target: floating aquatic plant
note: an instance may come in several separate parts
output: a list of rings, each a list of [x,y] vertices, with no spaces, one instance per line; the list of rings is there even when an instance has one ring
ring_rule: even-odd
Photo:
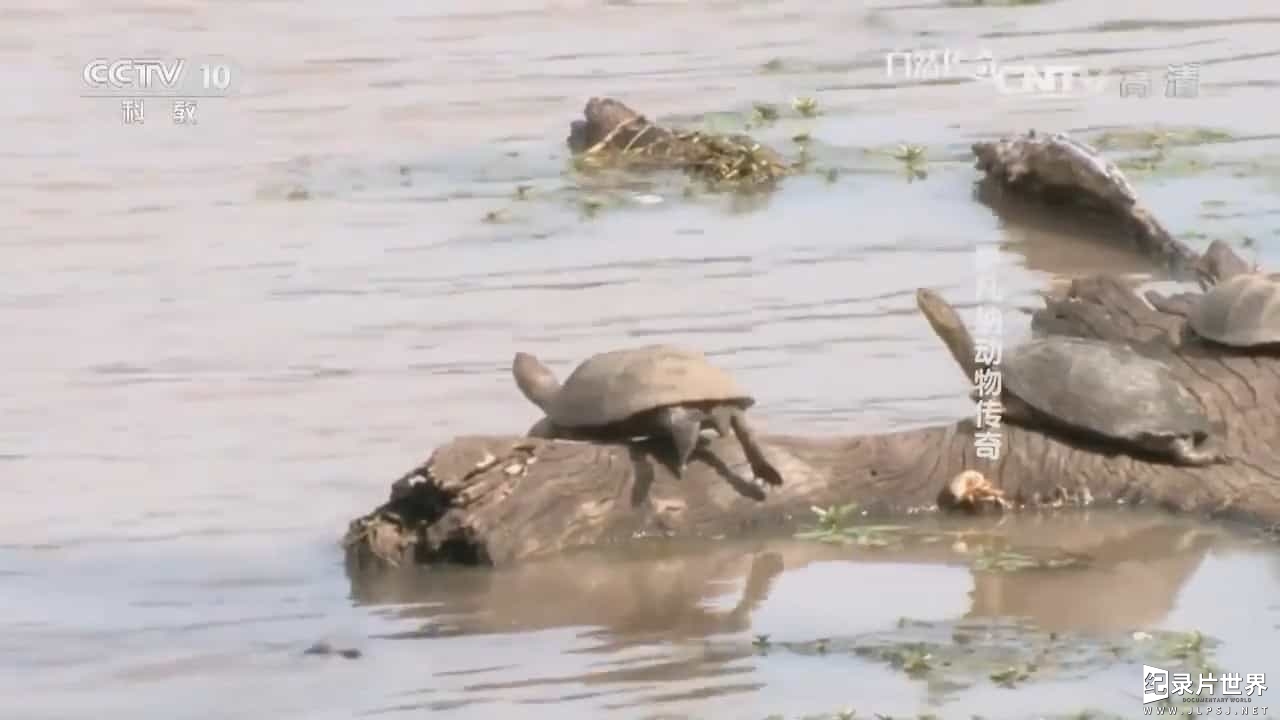
[[[751,125],[766,125],[777,121],[780,116],[778,109],[775,105],[764,103],[754,103],[751,121]]]
[[[926,149],[922,146],[910,144],[900,144],[892,157],[903,163],[908,182],[927,178],[927,172],[924,167],[926,160]]]
[[[584,217],[589,218],[594,218],[605,205],[605,201],[601,199],[593,197],[586,197],[579,200],[579,206]]]
[[[907,163],[917,163],[923,161],[926,150],[923,146],[908,144],[899,144],[894,158]]]
[[[1006,687],[1011,688],[1015,687],[1017,683],[1027,680],[1036,669],[1035,663],[1029,662],[1018,665],[1014,665],[997,671],[990,674],[991,680],[997,684]]]
[[[808,97],[798,97],[793,99],[792,106],[797,112],[806,117],[816,117],[819,113],[818,104],[815,99]]]
[[[795,538],[829,543],[850,544],[872,547],[885,547],[892,543],[892,533],[906,529],[904,525],[855,525],[850,522],[858,514],[859,506],[855,503],[827,508],[811,507],[811,511],[817,516],[817,526],[812,530],[797,533]]]

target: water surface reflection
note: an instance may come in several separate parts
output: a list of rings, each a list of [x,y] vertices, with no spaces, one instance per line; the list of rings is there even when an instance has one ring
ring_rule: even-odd
[[[1013,662],[1041,642],[1041,670],[1034,695],[1074,686],[1100,690],[1073,704],[1132,713],[1132,683],[1143,657],[1155,664],[1169,640],[1134,641],[1133,632],[1161,630],[1249,633],[1250,624],[1224,619],[1213,598],[1194,599],[1224,570],[1243,583],[1267,557],[1266,547],[1230,532],[1162,516],[1129,511],[987,520],[976,526],[943,519],[911,525],[901,546],[869,548],[790,539],[708,542],[657,542],[609,550],[594,550],[493,572],[447,570],[356,576],[351,581],[355,599],[402,623],[381,639],[415,647],[418,657],[431,657],[432,677],[420,689],[431,701],[467,705],[568,703],[602,710],[647,707],[699,717],[764,717],[766,707],[790,714],[831,710],[847,704],[882,713],[961,712],[1007,698],[979,669]],[[951,645],[971,637],[965,660],[915,681],[878,655],[918,643]],[[528,636],[555,643],[563,655],[551,665],[524,650]],[[1260,663],[1263,652],[1228,641],[1224,662]],[[1242,601],[1274,625],[1280,617],[1263,595]],[[1001,557],[1031,558],[1043,567],[1027,569],[982,563]],[[751,638],[767,634],[767,648]],[[492,653],[477,657],[478,644]]]

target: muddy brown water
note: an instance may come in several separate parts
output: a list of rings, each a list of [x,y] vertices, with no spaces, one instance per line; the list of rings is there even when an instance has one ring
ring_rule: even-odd
[[[975,550],[952,537],[924,548],[857,549],[778,539],[597,552],[513,570],[350,583],[335,542],[347,519],[383,497],[390,479],[456,433],[522,431],[537,415],[511,386],[506,367],[516,347],[539,353],[562,373],[588,352],[658,339],[701,346],[757,392],[759,423],[779,432],[872,432],[951,420],[968,412],[960,374],[914,310],[911,291],[924,284],[971,303],[975,244],[1000,246],[1010,342],[1028,331],[1023,308],[1058,275],[1107,268],[1144,277],[1152,268],[1063,222],[1024,213],[1003,221],[971,197],[968,143],[1034,127],[1118,144],[1115,157],[1148,156],[1152,128],[1171,129],[1182,144],[1131,177],[1162,219],[1198,246],[1222,236],[1274,264],[1278,157],[1273,115],[1280,11],[1265,2],[1166,2],[1145,11],[1098,0],[997,8],[934,2],[481,3],[103,2],[3,3],[0,168],[0,326],[7,341],[0,356],[0,693],[5,717],[309,718],[442,716],[763,718],[836,712],[1025,718],[1093,707],[1138,717],[1140,654],[1101,658],[1097,643],[1131,642],[1133,631],[1203,631],[1224,671],[1272,672],[1276,685],[1254,707],[1280,696],[1276,554],[1234,534],[1133,515],[1011,522],[999,530],[1038,547],[1079,547],[1086,564],[1050,571],[974,572]],[[592,94],[612,94],[665,121],[735,123],[758,101],[783,104],[782,119],[753,133],[794,156],[793,135],[811,133],[815,168],[763,202],[681,196],[681,180],[578,176],[568,171],[562,141],[568,123]],[[988,48],[1006,62],[1075,63],[1112,73],[1150,71],[1152,97],[1000,98],[984,83],[886,80],[885,50]],[[173,126],[163,101],[148,101],[144,126],[123,125],[119,100],[81,98],[80,70],[91,57],[225,54],[240,70],[234,97],[199,101],[196,126]],[[976,660],[919,680],[855,648],[977,633],[1000,651],[1041,642],[1007,618],[1072,637],[1084,665],[1004,690]],[[1198,97],[1163,98],[1166,64],[1200,62]],[[928,147],[928,178],[911,183],[887,152],[904,142]],[[317,639],[364,652],[358,660],[301,654]],[[824,114],[807,120],[786,109],[793,96],[813,96]],[[586,197],[605,204],[593,218],[581,209]],[[763,633],[776,645],[762,653],[750,641]],[[802,645],[829,636],[826,655]]]

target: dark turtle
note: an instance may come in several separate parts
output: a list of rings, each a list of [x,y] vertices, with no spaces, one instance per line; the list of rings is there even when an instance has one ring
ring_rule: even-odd
[[[1252,272],[1232,275],[1229,279],[1218,283],[1204,293],[1191,309],[1187,317],[1188,326],[1197,336],[1215,343],[1235,347],[1249,347],[1280,344],[1280,282],[1264,274]]]
[[[1182,465],[1207,465],[1223,459],[1210,434],[1210,424],[1199,401],[1176,379],[1165,364],[1140,354],[1125,345],[1074,337],[1050,336],[1004,350],[999,364],[991,366],[1001,373],[1003,418],[1033,428],[1062,430],[1072,434],[1082,434],[1145,451]],[[955,309],[936,293],[926,289],[917,290],[917,305],[972,382],[981,366],[975,357],[976,343]]]
[[[700,439],[702,427],[714,428],[722,437],[734,432],[755,475],[773,485],[782,484],[782,477],[761,448],[746,420],[745,412],[756,400],[741,389],[729,374],[709,362],[701,353],[668,345],[653,345],[596,354],[579,365],[561,386],[555,375],[534,356],[521,352],[515,355],[511,371],[521,392],[548,415],[528,432],[532,436],[610,440],[649,435],[669,437],[675,446],[677,476],[682,474]]]

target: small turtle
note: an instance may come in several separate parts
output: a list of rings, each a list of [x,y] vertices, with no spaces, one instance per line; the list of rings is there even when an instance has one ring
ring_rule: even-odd
[[[1142,355],[1124,345],[1074,337],[1049,336],[1004,351],[998,366],[1004,419],[1033,428],[1047,428],[1092,436],[1125,446],[1146,451],[1180,465],[1207,465],[1223,459],[1211,435],[1209,422],[1199,401],[1180,383],[1165,364]],[[936,293],[926,289],[917,290],[917,305],[970,379],[975,382],[981,365],[975,356],[976,343],[955,309]]]
[[[528,432],[532,436],[570,438],[577,436],[593,439],[618,439],[649,435],[669,437],[675,446],[677,475],[681,477],[705,427],[713,428],[723,437],[734,432],[755,475],[771,484],[780,485],[783,478],[764,453],[746,419],[745,412],[756,400],[741,389],[729,374],[709,362],[702,353],[666,345],[651,345],[596,354],[579,365],[561,386],[555,375],[534,356],[520,351],[513,359],[512,374],[523,395],[548,415]]]
[[[1199,337],[1217,344],[1241,348],[1280,344],[1280,281],[1260,273],[1235,274],[1206,291],[1190,310],[1186,325]]]

